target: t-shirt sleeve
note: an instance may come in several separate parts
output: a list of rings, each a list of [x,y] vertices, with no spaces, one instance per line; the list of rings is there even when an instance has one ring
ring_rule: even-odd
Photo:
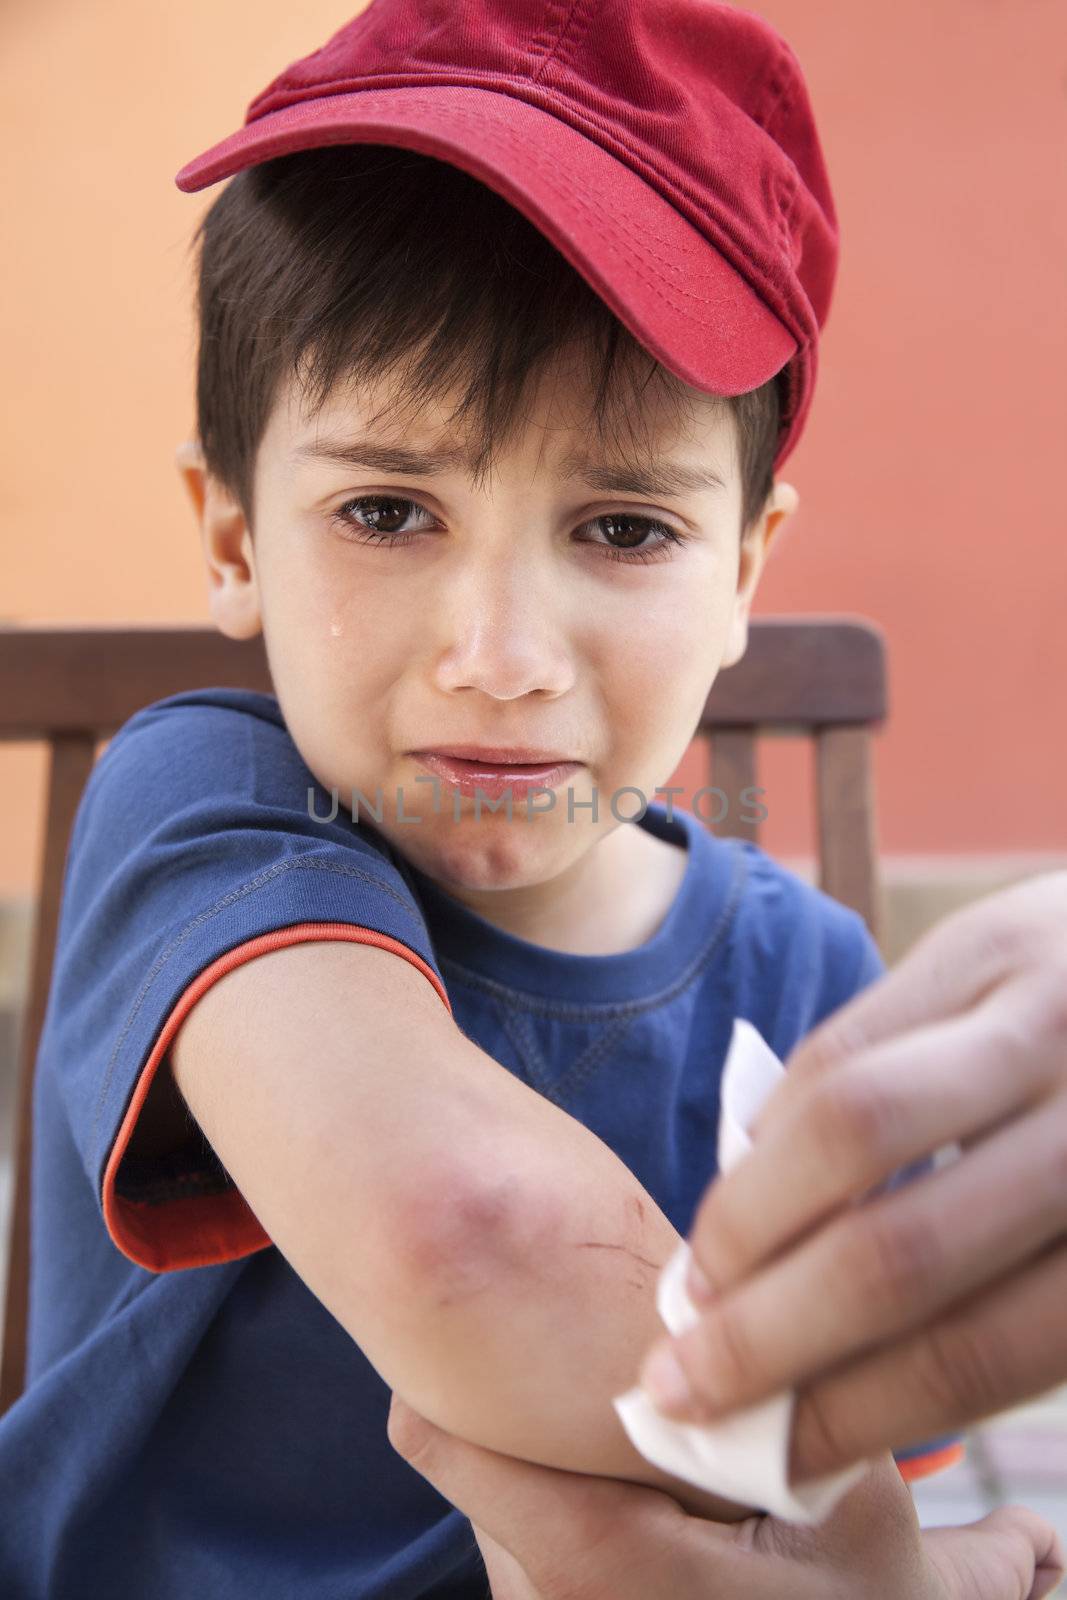
[[[271,1241],[178,1096],[187,1125],[184,1142],[158,1156],[130,1148],[151,1085],[184,1018],[200,996],[225,973],[269,950],[305,940],[349,940],[376,945],[413,964],[452,1012],[422,914],[399,859],[373,825],[353,815],[319,784],[292,742],[275,698],[247,691],[212,688],[169,697],[141,710],[118,730],[94,768],[81,799],[68,847],[52,978],[36,1071],[53,1075],[77,1151],[114,1245],[134,1262],[155,1272],[222,1263],[270,1246]]]
[[[820,1008],[820,1021],[850,1001],[884,975],[887,969],[879,947],[863,917],[857,912],[834,902],[833,924],[825,941],[824,974]]]

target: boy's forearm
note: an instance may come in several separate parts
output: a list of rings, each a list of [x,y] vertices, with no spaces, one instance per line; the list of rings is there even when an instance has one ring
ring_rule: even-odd
[[[324,940],[277,949],[237,966],[208,988],[185,1019],[170,1051],[178,1110],[189,1110],[275,1246],[385,1379],[412,1407],[450,1432],[533,1460],[652,1483],[663,1481],[630,1445],[609,1400],[635,1381],[643,1351],[660,1330],[654,1303],[655,1276],[675,1245],[675,1231],[631,1173],[593,1133],[502,1067],[462,1033],[424,976],[398,957],[362,942]],[[162,1105],[163,1137],[179,1139],[185,1128],[165,1125],[175,1106]]]
[[[397,1386],[401,1398],[442,1429],[493,1450],[550,1466],[636,1481],[666,1489],[692,1513],[730,1521],[751,1511],[697,1489],[649,1464],[631,1444],[610,1400],[635,1384],[645,1351],[664,1330],[655,1303],[656,1279],[681,1237],[635,1176],[605,1143],[576,1120],[563,1113],[539,1122],[535,1157],[514,1152],[516,1170],[539,1173],[520,1205],[502,1210],[509,1223],[472,1230],[469,1242],[438,1240],[431,1225],[426,1236],[427,1259],[436,1262],[421,1309],[424,1335],[407,1362],[407,1381]]]

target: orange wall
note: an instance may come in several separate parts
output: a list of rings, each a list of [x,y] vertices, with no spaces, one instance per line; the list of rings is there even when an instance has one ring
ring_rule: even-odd
[[[1067,95],[1067,19],[1059,0],[899,0],[892,11],[847,0],[765,0],[760,9],[788,38],[806,69],[842,224],[842,260],[808,432],[783,471],[803,501],[769,565],[757,611],[862,613],[884,627],[891,654],[891,719],[876,748],[883,852],[1055,851],[1067,848],[1067,761],[1061,748],[1067,655],[1067,543],[1059,469],[1067,427],[1067,325],[1062,311],[1067,249],[1067,187],[1062,156]],[[179,166],[241,123],[248,100],[287,63],[320,45],[352,12],[334,0],[186,0],[180,8],[154,0],[7,0],[0,21],[0,159],[6,215],[0,323],[3,348],[0,621],[20,623],[205,620],[205,586],[193,522],[171,456],[192,425],[194,341],[188,239],[217,189],[186,197],[171,182]],[[0,843],[0,894],[28,891],[38,838],[31,814],[42,764],[31,751],[0,752],[5,825]],[[785,855],[810,849],[809,766],[777,742],[766,750],[767,848]]]

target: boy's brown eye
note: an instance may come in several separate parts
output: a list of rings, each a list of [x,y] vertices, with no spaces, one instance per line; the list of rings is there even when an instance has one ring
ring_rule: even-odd
[[[354,497],[343,503],[330,517],[341,528],[343,537],[357,543],[402,546],[411,542],[420,530],[418,526],[406,529],[402,526],[413,515],[432,519],[424,507],[408,498],[382,495]],[[685,543],[685,538],[662,521],[636,513],[603,513],[581,524],[582,529],[604,525],[608,539],[582,538],[577,542],[601,548],[609,560],[633,563],[669,558],[675,547]]]
[[[379,505],[371,508],[365,513],[374,528],[383,532],[398,532],[400,527],[391,525],[402,523],[406,517],[406,511],[398,509],[402,503],[395,501],[386,501]]]
[[[592,519],[583,526],[594,527],[599,524],[616,529],[622,524],[628,525],[629,531],[623,531],[621,545],[615,545],[597,540],[588,540],[584,542],[602,545],[609,560],[626,562],[651,561],[671,557],[674,547],[684,543],[684,538],[664,522],[635,513],[606,513]],[[619,535],[609,532],[609,539]]]
[[[366,519],[364,525],[370,529],[385,534],[394,534],[401,531],[401,526],[414,506],[413,502],[398,498],[374,497],[365,497],[347,502],[340,510],[344,513],[356,508],[360,517]]]
[[[652,524],[649,519],[629,514],[606,514],[594,521],[613,526],[617,529],[622,524],[629,525],[630,532],[623,535],[623,547],[630,548],[640,545],[643,540],[647,539],[649,526],[663,527],[663,524]],[[634,524],[639,525],[634,532]]]
[[[361,496],[349,500],[332,512],[331,520],[343,529],[344,536],[359,543],[390,542],[397,544],[406,544],[418,529],[403,530],[402,525],[412,513],[428,516],[422,507],[409,499],[389,496]]]

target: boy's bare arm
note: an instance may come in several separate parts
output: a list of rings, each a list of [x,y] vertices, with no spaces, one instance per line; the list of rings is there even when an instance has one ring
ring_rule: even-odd
[[[656,1278],[680,1236],[628,1168],[588,1129],[509,1073],[463,1034],[423,975],[402,958],[371,945],[322,940],[274,950],[226,974],[201,997],[181,1026],[171,1052],[174,1077],[189,1108],[271,1239],[399,1396],[439,1427],[490,1449],[549,1465],[667,1488],[692,1514],[730,1520],[746,1512],[658,1470],[633,1449],[610,1400],[634,1384],[644,1351],[663,1330],[654,1302]]]

